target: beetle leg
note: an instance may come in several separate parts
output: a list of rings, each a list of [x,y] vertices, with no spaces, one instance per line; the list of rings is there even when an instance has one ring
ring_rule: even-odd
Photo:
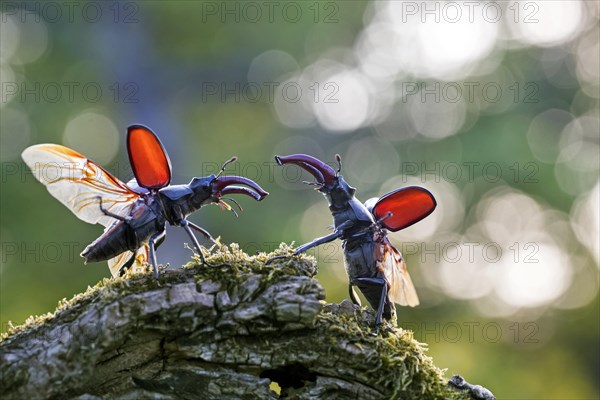
[[[387,298],[387,292],[388,290],[387,285],[387,281],[383,278],[355,278],[353,282],[360,282],[370,286],[376,286],[381,288],[381,291],[379,303],[376,315],[375,325],[376,335],[379,331],[379,327],[382,321],[382,316],[384,308]]]
[[[119,276],[123,276],[128,268],[131,267],[131,266],[135,260],[135,252],[130,258],[119,270]]]
[[[385,303],[387,300],[388,289],[387,284],[387,280],[386,282],[384,278],[383,281],[379,306],[377,311],[376,322],[375,320],[376,327],[377,332],[382,322],[382,316]]]
[[[322,244],[330,242],[342,236],[343,232],[338,230],[328,235],[314,240],[310,242],[304,244],[297,248],[292,254],[292,256],[296,256],[304,252],[309,249],[317,246]],[[285,255],[283,256],[276,256],[269,259],[266,263],[267,266],[274,261],[280,259],[289,258],[290,256]]]
[[[187,221],[190,227],[191,228],[202,234],[205,238],[218,245],[217,241],[214,239],[210,233],[201,227],[195,224],[190,221]]]
[[[191,229],[190,226],[190,222],[185,219],[183,219],[180,224],[184,229],[192,240],[196,249],[196,250],[200,257],[203,265],[207,264],[207,263],[204,256],[202,252],[198,241]]]
[[[164,241],[166,237],[166,230],[163,230],[163,234],[158,237],[157,238],[155,242],[155,249],[157,249]]]
[[[304,244],[298,247],[292,254],[292,256],[296,256],[304,252],[309,249],[325,243],[331,242],[332,241],[343,236],[346,229],[353,225],[353,221],[346,221],[337,227],[336,231],[335,231],[330,234],[316,239],[310,242]],[[290,256],[276,256],[269,259],[266,263],[266,265],[270,264],[274,260],[287,258]]]
[[[349,296],[354,305],[362,306],[359,298],[356,293],[352,284],[353,283],[349,283]]]
[[[318,238],[299,247],[294,251],[293,255],[298,255],[303,252],[309,249],[325,243],[331,242],[332,241],[343,236],[344,230],[351,226],[354,223],[351,221],[346,221],[338,227],[335,231],[328,235]]]
[[[103,214],[104,214],[120,221],[127,222],[131,219],[129,218],[123,217],[119,215],[113,213],[104,208],[102,204],[102,199],[100,196],[96,196],[99,201],[99,207]]]
[[[150,262],[153,268],[154,274],[154,278],[158,280],[158,269],[155,248],[163,242],[166,236],[166,231],[161,231],[163,232],[158,232],[153,235],[149,240],[149,250]]]
[[[310,242],[304,244],[300,246],[294,251],[293,255],[295,256],[300,254],[312,248],[332,241],[342,236],[343,232],[338,230],[330,234],[316,239]]]

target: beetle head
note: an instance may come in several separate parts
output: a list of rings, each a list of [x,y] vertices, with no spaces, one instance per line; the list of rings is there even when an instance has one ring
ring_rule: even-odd
[[[211,175],[207,177],[192,179],[189,185],[194,193],[192,201],[201,205],[212,203],[218,204],[223,208],[231,211],[238,215],[233,208],[223,200],[231,200],[241,211],[242,209],[235,200],[224,196],[232,194],[242,194],[253,198],[258,201],[263,200],[269,193],[265,191],[256,183],[248,178],[233,176],[220,176],[229,163],[233,162],[238,158],[234,157],[223,164],[220,172],[216,175]]]
[[[202,206],[213,202],[212,195],[212,182],[217,178],[213,173],[209,176],[203,177],[194,177],[190,182],[188,186],[193,192],[192,199],[191,197],[192,204],[195,208],[199,208]]]

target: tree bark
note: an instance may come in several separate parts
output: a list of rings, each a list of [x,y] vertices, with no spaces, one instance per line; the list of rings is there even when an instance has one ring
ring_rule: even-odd
[[[306,256],[296,257],[265,266],[268,255],[247,256],[234,245],[208,257],[209,267],[193,262],[181,269],[164,271],[157,282],[148,275],[131,276],[127,279],[106,279],[86,292],[62,303],[54,314],[31,320],[24,326],[12,328],[0,343],[0,392],[2,399],[241,399],[431,399],[468,398],[466,394],[448,387],[442,373],[424,353],[424,346],[413,339],[410,331],[392,327],[376,336],[371,328],[373,313],[345,301],[339,305],[323,303],[324,290],[313,277],[316,272],[315,259]],[[277,254],[289,254],[289,248],[283,247]]]

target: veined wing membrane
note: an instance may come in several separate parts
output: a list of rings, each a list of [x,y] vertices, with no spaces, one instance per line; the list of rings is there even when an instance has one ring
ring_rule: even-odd
[[[378,243],[378,247],[376,256],[378,260],[378,267],[383,271],[389,285],[388,294],[389,299],[393,302],[401,305],[415,307],[420,303],[415,289],[402,256],[398,250],[385,238],[382,243]]]
[[[147,271],[149,255],[149,243],[145,243],[141,247],[137,249],[134,255],[134,251],[126,251],[113,258],[108,260],[108,265],[113,277],[117,277],[121,275],[123,267],[124,267],[131,261],[131,265],[127,266],[130,272],[135,273],[142,273]],[[134,257],[132,262],[132,256]]]
[[[37,179],[46,186],[50,194],[70,209],[77,217],[86,222],[93,224],[99,223],[107,227],[116,220],[104,214],[101,210],[100,206],[114,214],[126,217],[134,203],[141,196],[128,188],[125,184],[95,163],[76,151],[60,145],[52,144],[38,144],[24,150],[22,157]]]

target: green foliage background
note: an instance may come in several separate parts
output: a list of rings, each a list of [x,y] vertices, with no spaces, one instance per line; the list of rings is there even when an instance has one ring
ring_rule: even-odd
[[[28,145],[47,142],[65,144],[94,157],[125,182],[132,178],[124,145],[124,129],[133,122],[147,124],[159,134],[171,156],[175,183],[187,183],[191,177],[205,175],[235,153],[240,163],[227,169],[230,174],[240,173],[257,181],[271,194],[262,204],[241,198],[244,210],[239,219],[212,206],[190,217],[226,243],[236,242],[248,252],[273,250],[281,241],[301,243],[326,233],[331,220],[324,200],[299,182],[293,170],[274,166],[273,155],[305,151],[331,163],[338,152],[346,162],[342,171],[362,201],[403,185],[418,184],[432,189],[441,203],[435,233],[410,231],[389,236],[403,250],[423,305],[399,311],[400,325],[414,329],[416,338],[428,343],[436,364],[492,389],[499,399],[590,399],[599,397],[598,252],[598,167],[598,61],[598,2],[577,2],[581,16],[572,34],[546,44],[496,34],[489,51],[457,72],[445,64],[423,66],[429,73],[406,69],[394,74],[388,71],[416,56],[388,53],[402,44],[385,35],[365,46],[382,46],[382,59],[371,58],[358,44],[375,21],[387,12],[383,2],[291,2],[303,14],[295,21],[281,13],[289,2],[279,2],[271,20],[264,3],[256,2],[262,13],[259,19],[241,2],[143,1],[93,4],[102,14],[92,23],[93,8],[82,14],[83,4],[70,17],[64,3],[57,3],[63,14],[58,19],[40,2],[28,2],[31,11],[23,11],[21,3],[2,2],[1,203],[0,305],[2,330],[33,315],[53,310],[58,300],[70,297],[110,274],[104,263],[84,266],[78,253],[101,233],[101,228],[80,222],[30,175],[18,155]],[[506,303],[506,294],[512,291],[501,282],[515,272],[509,240],[503,244],[503,262],[442,261],[448,254],[434,256],[422,250],[473,241],[484,244],[495,239],[487,223],[496,217],[492,231],[504,230],[519,243],[551,244],[554,254],[539,246],[541,263],[558,254],[554,267],[539,264],[515,293],[526,300]],[[405,93],[417,84],[436,85],[496,82],[504,91],[500,103],[460,100],[462,109],[442,95],[441,101],[430,105],[431,97]],[[341,301],[347,294],[340,245],[318,249],[319,277],[330,301]],[[184,233],[169,229],[167,242],[159,249],[159,261],[175,268],[189,259]],[[297,81],[313,71],[299,103],[269,98],[263,82]],[[334,114],[350,110],[348,121],[361,111],[361,98],[368,97],[367,117],[350,128]],[[339,109],[323,104],[324,83],[336,83]],[[562,290],[536,283],[557,272],[566,278]],[[437,136],[422,126],[437,121],[442,132],[454,117],[465,121]],[[280,107],[283,103],[303,122],[300,128],[286,122]],[[501,176],[477,167],[469,177],[464,164],[500,166]],[[416,252],[402,246],[413,234],[420,237]],[[423,28],[396,22],[406,36]],[[103,91],[100,97],[81,91],[89,83]],[[221,85],[232,90],[239,84],[241,94],[221,93]],[[543,222],[528,220],[533,209],[545,218]],[[488,279],[465,271],[465,265],[473,271],[489,271]],[[463,168],[459,179],[450,174],[449,166]],[[320,83],[319,102],[308,84]],[[568,123],[578,122],[577,134],[569,135]],[[369,75],[368,62],[385,73]],[[65,82],[77,84],[71,100]],[[256,84],[264,90],[257,96],[247,85]],[[350,70],[354,80],[335,80]],[[494,288],[477,293],[477,284]],[[53,91],[57,84],[62,89],[57,99]],[[517,99],[511,85],[520,84]],[[520,259],[518,268],[532,267]],[[502,5],[506,17],[511,2]],[[536,301],[526,302],[529,291]],[[536,206],[518,208],[529,201]]]

